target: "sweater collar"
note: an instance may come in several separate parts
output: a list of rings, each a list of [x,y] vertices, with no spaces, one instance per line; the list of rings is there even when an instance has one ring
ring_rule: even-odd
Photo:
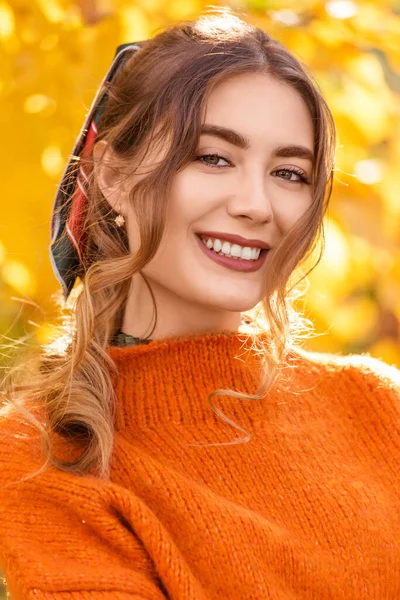
[[[231,388],[246,393],[256,393],[258,381],[256,375],[259,362],[257,353],[252,349],[254,339],[246,333],[224,331],[215,333],[193,335],[154,340],[147,344],[127,347],[109,346],[108,351],[118,370],[119,380],[116,384],[116,430],[148,428],[162,423],[167,424],[197,423],[214,418],[221,422],[215,414],[208,400],[208,394],[215,390]],[[233,409],[237,418],[244,409],[242,404],[252,404],[243,400],[217,395],[211,399],[224,413],[228,409]],[[255,337],[258,345],[266,341],[266,333],[258,333]]]

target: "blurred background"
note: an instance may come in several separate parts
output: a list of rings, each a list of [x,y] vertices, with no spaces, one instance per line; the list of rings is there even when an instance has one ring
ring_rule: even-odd
[[[400,0],[302,0],[234,0],[221,3],[213,1],[214,6],[230,6],[285,44],[310,70],[328,101],[336,121],[339,137],[334,191],[326,223],[326,250],[324,258],[309,279],[311,283],[304,306],[306,314],[314,323],[318,335],[305,344],[311,349],[334,352],[366,352],[400,367],[400,102]],[[35,342],[46,342],[51,337],[55,306],[53,296],[59,287],[51,269],[48,253],[51,208],[59,179],[98,86],[111,62],[118,44],[146,39],[170,23],[195,16],[208,5],[201,0],[0,0],[0,127],[1,131],[0,278],[0,331],[2,344],[29,335]],[[6,598],[2,588],[0,598]]]
[[[400,0],[302,0],[234,0],[214,2],[214,6],[230,6],[281,41],[307,66],[322,90],[334,114],[339,134],[335,186],[326,225],[327,246],[324,258],[311,276],[305,308],[319,335],[305,343],[311,349],[338,352],[366,352],[400,366],[399,331],[400,307]],[[48,252],[51,207],[59,179],[100,81],[111,63],[117,44],[146,39],[170,23],[195,16],[209,4],[199,0],[0,0],[0,125],[1,129],[0,280],[0,333],[3,341],[16,339],[28,333],[37,342],[46,342],[51,334],[55,306],[52,297],[59,287],[51,269]]]

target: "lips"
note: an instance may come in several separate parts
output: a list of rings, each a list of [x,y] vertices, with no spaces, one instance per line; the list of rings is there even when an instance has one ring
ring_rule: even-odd
[[[237,234],[233,234],[221,232],[209,231],[202,231],[197,233],[197,235],[203,237],[207,237],[215,239],[219,239],[222,241],[227,241],[232,243],[237,244],[243,247],[254,247],[264,249],[270,249],[270,245],[266,242],[262,240],[258,239],[251,239],[243,237]]]

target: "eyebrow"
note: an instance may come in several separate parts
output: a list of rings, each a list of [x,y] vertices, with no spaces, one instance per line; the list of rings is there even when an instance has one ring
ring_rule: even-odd
[[[210,135],[218,137],[242,149],[247,149],[251,146],[249,138],[231,129],[211,124],[203,124],[200,131],[200,135]],[[287,158],[294,157],[306,159],[312,162],[314,161],[314,152],[307,147],[298,145],[288,145],[276,147],[272,155],[275,157],[285,157]]]

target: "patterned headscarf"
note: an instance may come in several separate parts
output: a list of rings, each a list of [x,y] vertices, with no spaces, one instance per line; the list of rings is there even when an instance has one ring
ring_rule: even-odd
[[[87,208],[87,177],[81,161],[90,155],[97,135],[97,124],[107,102],[109,86],[122,63],[134,52],[139,51],[144,42],[136,42],[118,46],[113,62],[102,82],[97,92],[76,142],[57,190],[52,211],[50,257],[53,270],[62,287],[65,301],[67,299],[75,283],[77,276],[82,275],[86,243],[86,235],[83,227]]]

